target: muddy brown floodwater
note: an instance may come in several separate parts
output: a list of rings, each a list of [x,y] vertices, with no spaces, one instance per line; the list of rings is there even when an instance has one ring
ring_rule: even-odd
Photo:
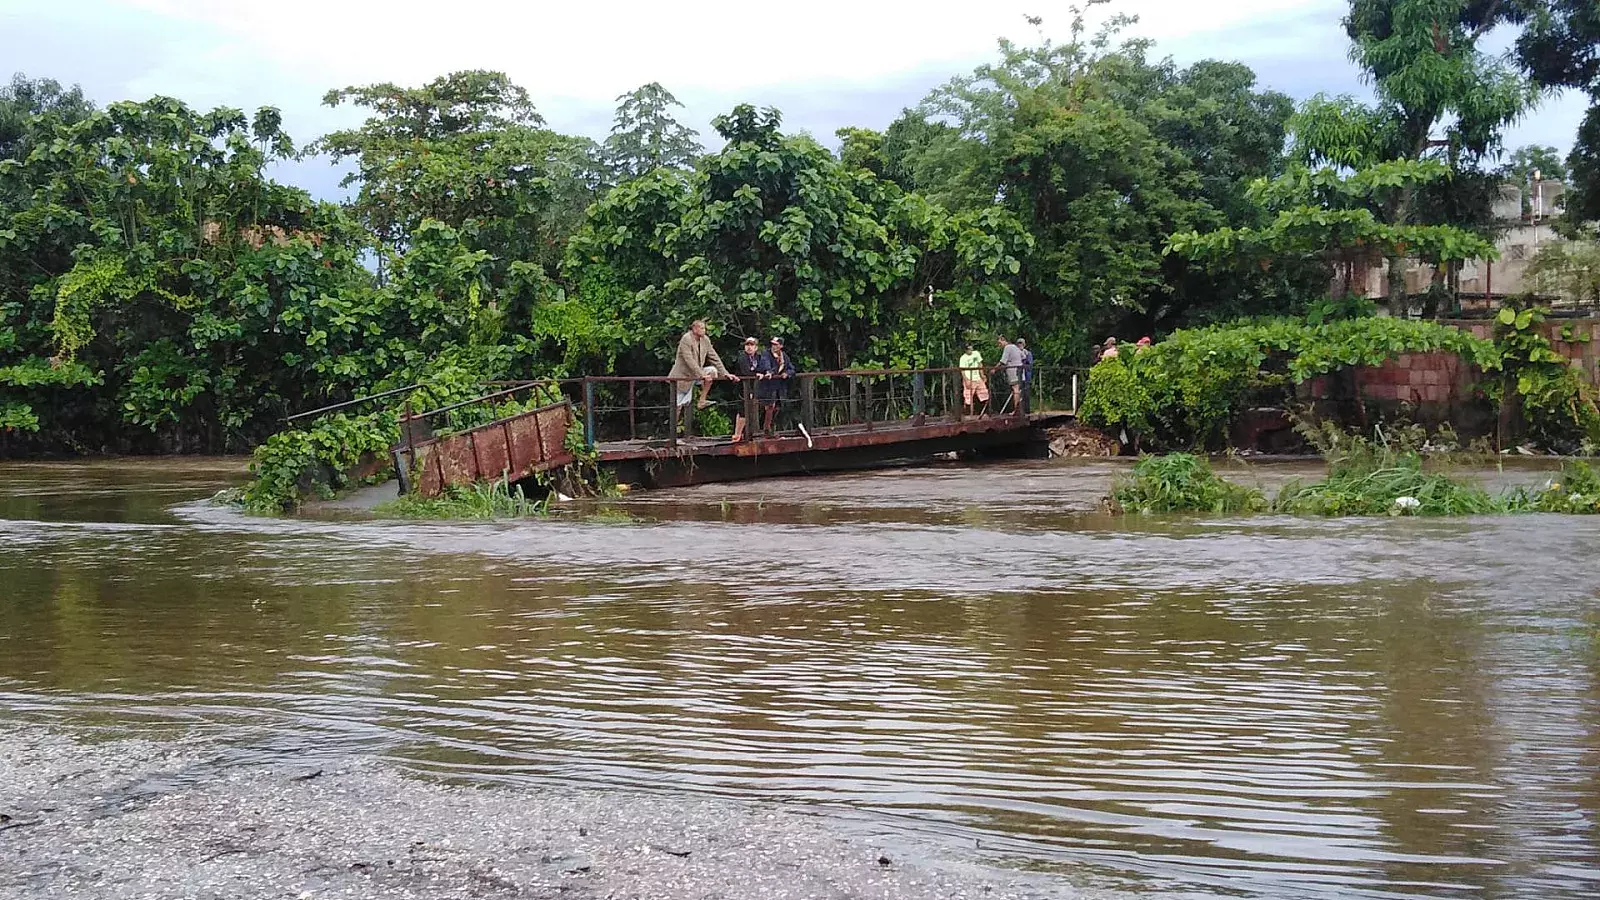
[[[1092,512],[1120,463],[1016,462],[708,486],[571,509],[549,520],[475,524],[251,519],[200,501],[240,477],[237,461],[113,462],[0,466],[0,722],[158,740],[165,734],[273,744],[306,761],[322,753],[384,758],[431,779],[642,791],[706,799],[800,804],[1049,876],[1174,896],[1351,897],[1589,897],[1600,893],[1600,517],[1515,516],[1463,519],[1112,518]],[[1257,464],[1237,476],[1271,485],[1317,472],[1308,464]],[[1476,473],[1496,485],[1544,479],[1538,468]]]

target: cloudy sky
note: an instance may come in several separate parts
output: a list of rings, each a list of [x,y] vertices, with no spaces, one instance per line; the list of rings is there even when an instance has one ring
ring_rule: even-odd
[[[320,96],[331,87],[384,81],[415,85],[457,68],[498,68],[529,89],[552,128],[601,138],[607,132],[616,95],[652,80],[661,82],[686,104],[682,119],[706,135],[708,119],[742,101],[779,107],[789,129],[805,129],[825,140],[844,124],[881,128],[931,88],[994,57],[997,37],[1036,41],[1039,32],[1023,16],[1043,17],[1042,33],[1063,40],[1071,20],[1069,4],[1058,0],[984,0],[948,4],[875,0],[812,0],[802,5],[723,0],[560,2],[533,0],[253,0],[0,0],[0,59],[12,70],[78,84],[98,103],[167,93],[199,106],[279,106],[291,134],[300,142],[361,119],[358,111],[321,107]],[[1141,17],[1131,33],[1157,40],[1157,51],[1185,64],[1208,57],[1244,61],[1255,69],[1262,83],[1301,99],[1317,92],[1363,92],[1339,23],[1345,0],[1118,0],[1109,8]],[[1571,95],[1548,100],[1507,136],[1507,144],[1544,143],[1567,149],[1585,105]],[[336,175],[325,163],[304,163],[279,174],[322,195],[334,194]]]

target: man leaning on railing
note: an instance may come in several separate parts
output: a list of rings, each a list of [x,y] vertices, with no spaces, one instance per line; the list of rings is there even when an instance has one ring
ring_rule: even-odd
[[[704,408],[710,405],[709,394],[713,381],[720,377],[736,382],[740,379],[728,371],[706,333],[706,323],[702,320],[694,320],[690,329],[680,339],[674,365],[667,376],[675,381],[677,390],[676,408],[680,410],[692,400],[694,381],[700,381],[702,385],[701,396],[696,408]]]

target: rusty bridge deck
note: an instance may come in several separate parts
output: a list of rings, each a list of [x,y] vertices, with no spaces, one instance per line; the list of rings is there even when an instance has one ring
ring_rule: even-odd
[[[1017,447],[1031,440],[1034,416],[1007,415],[994,417],[896,422],[834,426],[733,442],[726,437],[600,442],[595,447],[602,465],[615,473],[619,480],[652,488],[859,468],[934,457],[938,453],[966,451],[992,451]]]

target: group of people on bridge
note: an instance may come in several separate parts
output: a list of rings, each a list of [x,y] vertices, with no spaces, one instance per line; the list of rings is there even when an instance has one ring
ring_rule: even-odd
[[[701,409],[711,405],[710,392],[715,380],[756,381],[754,394],[760,410],[760,423],[749,422],[742,412],[736,417],[732,441],[742,441],[759,426],[763,434],[772,435],[780,405],[788,399],[788,386],[799,371],[780,337],[773,336],[764,350],[755,336],[745,338],[732,370],[723,362],[707,332],[705,320],[696,320],[680,339],[672,368],[668,374],[676,389],[674,419],[680,418],[693,399],[695,382],[701,383],[700,399],[694,406]],[[1002,371],[1010,394],[1000,413],[1023,414],[1027,409],[1034,357],[1021,337],[1014,342],[999,334],[996,341],[1001,353],[997,364],[989,368],[972,341],[958,361],[962,384],[963,404],[967,415],[987,416],[990,404],[989,377]]]

